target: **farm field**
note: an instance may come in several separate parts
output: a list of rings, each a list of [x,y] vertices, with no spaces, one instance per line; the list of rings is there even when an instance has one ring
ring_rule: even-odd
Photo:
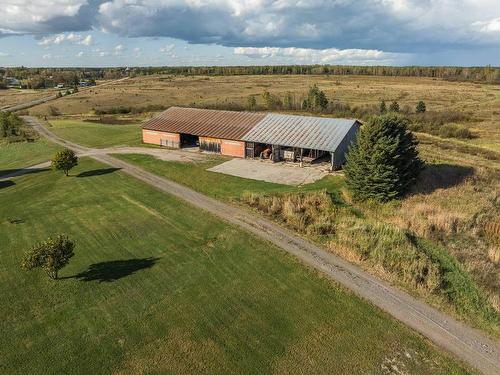
[[[0,108],[11,106],[22,103],[27,102],[49,96],[55,94],[58,90],[49,89],[43,90],[21,89],[14,89],[10,89],[0,90]]]
[[[44,139],[37,139],[33,142],[0,143],[0,176],[8,173],[13,170],[30,166],[44,162],[50,159],[54,156],[55,152],[61,149],[59,146],[47,141]]]
[[[182,373],[205,372],[234,373],[298,373],[322,371],[330,373],[386,373],[395,367],[411,374],[460,374],[468,371],[427,342],[373,307],[305,267],[278,249],[154,189],[120,172],[83,157],[68,178],[51,170],[15,178],[14,185],[0,189],[0,241],[3,260],[0,265],[0,292],[6,300],[15,302],[1,305],[0,367],[1,374],[20,373],[138,373],[150,371]],[[75,257],[61,273],[62,279],[53,283],[40,271],[23,272],[19,268],[19,260],[24,250],[55,232],[66,232],[76,243]]]
[[[439,79],[419,77],[329,76],[324,75],[252,76],[217,76],[213,77],[199,76],[190,77],[154,75],[134,78],[108,86],[95,87],[52,103],[43,104],[30,109],[30,113],[37,115],[48,115],[50,105],[56,106],[64,115],[88,115],[100,110],[108,110],[114,107],[128,107],[140,111],[149,106],[198,105],[200,106],[236,103],[245,105],[248,96],[252,95],[256,97],[258,103],[262,103],[261,94],[266,90],[279,96],[289,91],[297,102],[301,102],[309,86],[316,84],[325,92],[328,98],[353,107],[377,106],[382,99],[388,101],[397,100],[401,108],[408,106],[413,110],[418,100],[424,100],[429,111],[457,111],[469,114],[471,118],[465,124],[476,136],[466,142],[500,152],[500,87],[496,85],[479,84],[464,82],[451,82]],[[139,119],[152,115],[147,113],[136,115]]]
[[[98,123],[75,120],[51,120],[48,124],[51,131],[60,137],[84,146],[95,148],[103,148],[115,146],[137,146],[142,145],[142,138],[140,126],[136,124],[110,124]]]

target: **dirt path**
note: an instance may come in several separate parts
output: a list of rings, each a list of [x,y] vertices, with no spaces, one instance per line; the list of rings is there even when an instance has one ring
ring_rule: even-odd
[[[414,329],[448,351],[485,374],[500,374],[500,345],[480,332],[463,324],[381,280],[367,273],[360,268],[333,254],[324,250],[276,224],[237,207],[213,199],[174,182],[160,177],[104,153],[68,142],[57,137],[41,125],[36,118],[27,116],[23,118],[42,135],[54,142],[69,148],[82,155],[89,155],[93,158],[108,165],[119,168],[124,172],[141,180],[161,190],[184,200],[197,207],[207,211],[272,243],[298,258],[306,264],[322,272],[329,277],[385,311],[408,326]]]

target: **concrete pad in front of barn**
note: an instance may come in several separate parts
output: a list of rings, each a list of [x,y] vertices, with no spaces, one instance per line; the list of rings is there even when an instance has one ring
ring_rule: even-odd
[[[268,160],[248,159],[233,159],[208,169],[210,171],[245,178],[270,182],[295,186],[312,183],[326,176],[329,172],[327,166],[323,165],[316,165],[300,167],[297,163],[287,163],[281,162],[277,163],[273,163]]]

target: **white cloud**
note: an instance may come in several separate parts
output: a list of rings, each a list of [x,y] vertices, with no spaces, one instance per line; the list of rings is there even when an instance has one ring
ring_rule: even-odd
[[[0,52],[0,57],[7,57],[12,56],[8,53],[4,52]]]
[[[86,4],[88,4],[88,0],[42,0],[44,1],[34,0],[29,1],[21,0],[2,0],[2,5],[0,8],[0,27],[6,33],[27,33],[50,32],[53,26],[48,22],[56,18],[69,18],[77,16],[81,7]]]
[[[84,55],[83,51],[81,51],[77,53],[76,56],[77,57],[79,58],[83,56]]]
[[[61,44],[65,42],[82,45],[86,45],[88,46],[92,44],[92,37],[90,34],[85,36],[78,34],[71,33],[67,34],[62,33],[60,34],[44,37],[38,44],[42,46],[57,45]]]
[[[42,59],[47,60],[51,59],[52,57],[52,56],[49,52],[48,54],[44,54],[42,57]]]
[[[241,55],[253,58],[259,58],[263,59],[272,58],[279,59],[285,62],[288,60],[311,64],[348,63],[365,64],[377,62],[388,62],[399,56],[396,54],[388,53],[378,50],[350,49],[340,49],[332,48],[319,50],[319,49],[300,48],[290,47],[286,48],[274,47],[264,47],[260,48],[250,47],[238,47],[234,49],[234,55]]]
[[[125,47],[121,44],[119,44],[115,46],[113,50],[113,54],[116,56],[121,55],[122,53],[125,49]]]
[[[164,53],[168,53],[172,52],[175,47],[175,44],[170,44],[160,48],[159,51],[159,52]]]
[[[471,25],[477,27],[481,32],[486,33],[499,33],[500,35],[500,16],[499,18],[495,18],[487,21],[481,21],[475,22]]]
[[[93,41],[92,34],[91,36],[90,34],[86,36],[81,42],[81,44],[89,46],[90,45],[94,42]]]

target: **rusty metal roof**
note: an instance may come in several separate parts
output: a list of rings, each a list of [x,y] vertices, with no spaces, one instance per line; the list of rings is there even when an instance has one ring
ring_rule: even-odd
[[[258,113],[229,111],[176,107],[171,107],[159,115],[144,123],[142,127],[144,129],[169,132],[190,134],[192,135],[235,140],[239,140],[259,122],[267,115],[263,113]]]
[[[359,121],[352,119],[326,118],[319,117],[288,115],[270,113],[246,134],[242,139],[246,141],[264,143],[292,147],[304,148],[328,151],[335,151],[339,144],[346,136],[353,126],[359,126]]]

